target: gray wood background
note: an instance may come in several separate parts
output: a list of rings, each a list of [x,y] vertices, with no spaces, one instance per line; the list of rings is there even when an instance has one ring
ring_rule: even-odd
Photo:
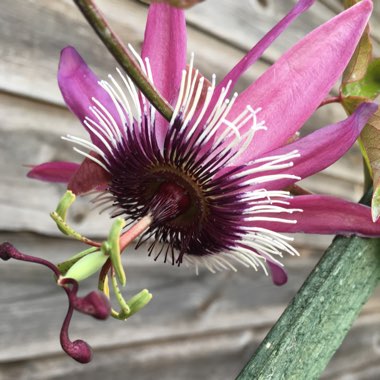
[[[56,379],[208,379],[213,380],[234,378],[286,306],[318,260],[332,238],[300,235],[295,240],[302,257],[285,259],[290,276],[288,285],[280,288],[274,287],[264,274],[242,269],[236,274],[222,273],[214,275],[203,270],[198,277],[190,270],[157,263],[146,257],[144,249],[128,254],[126,260],[128,284],[126,294],[133,294],[146,286],[155,297],[149,306],[125,323],[112,320],[102,323],[76,314],[72,325],[71,338],[85,338],[95,349],[94,362],[85,366],[76,363],[61,352],[58,339],[59,328],[67,306],[63,292],[52,283],[50,273],[39,267],[16,262],[0,263],[0,379]],[[58,261],[82,249],[77,243],[61,237],[48,215],[64,191],[64,186],[45,184],[26,179],[24,165],[52,160],[79,159],[68,144],[59,139],[64,134],[85,135],[79,123],[64,106],[56,82],[56,71],[60,49],[69,44],[74,45],[101,77],[115,70],[115,63],[70,0],[0,0],[0,241],[8,240],[14,243],[20,250]],[[207,77],[214,73],[221,78],[253,43],[281,18],[295,1],[291,0],[267,0],[265,7],[256,0],[208,0],[188,12],[189,51],[196,52],[196,64]],[[380,291],[365,306],[358,320],[323,375],[323,379],[380,379]],[[313,191],[329,193],[356,200],[360,197],[362,179],[360,153],[355,146],[347,156],[328,169],[306,181],[304,185]],[[243,89],[296,40],[340,10],[339,0],[318,1],[309,12],[301,17],[267,52],[263,58],[240,82]],[[98,0],[99,5],[123,39],[138,48],[141,44],[147,7],[133,0]],[[75,204],[70,220],[79,230],[97,237],[103,236],[109,224],[107,215],[99,216],[86,199]],[[337,107],[328,106],[316,113],[304,129],[305,133],[345,116]],[[376,0],[373,34],[376,40],[375,49],[379,53],[380,31],[380,3]],[[93,285],[86,282],[83,292]]]

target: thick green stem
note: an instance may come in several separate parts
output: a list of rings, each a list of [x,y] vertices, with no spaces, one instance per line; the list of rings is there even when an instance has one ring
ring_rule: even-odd
[[[173,114],[173,110],[169,103],[163,98],[149,81],[132,55],[125,47],[119,38],[112,30],[103,16],[95,4],[92,0],[74,0],[75,3],[81,11],[89,23],[113,56],[150,102],[157,110],[162,115],[168,120],[170,120]]]
[[[333,355],[341,343],[364,304],[380,281],[380,239],[365,239],[357,237],[348,238],[337,237],[331,245],[283,314],[269,333],[238,377],[239,380],[256,379],[318,379]]]

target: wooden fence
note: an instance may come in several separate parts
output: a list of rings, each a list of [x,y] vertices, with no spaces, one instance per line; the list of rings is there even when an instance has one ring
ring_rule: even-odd
[[[62,353],[57,335],[67,306],[64,295],[53,283],[50,273],[39,267],[16,262],[0,263],[0,380],[89,379],[233,379],[279,316],[317,261],[332,238],[298,235],[295,240],[302,257],[285,259],[289,274],[289,284],[280,288],[274,287],[264,274],[242,268],[237,274],[227,273],[212,274],[202,270],[197,277],[192,270],[155,262],[146,255],[143,248],[126,256],[127,295],[146,287],[154,294],[154,299],[145,309],[124,323],[118,321],[98,322],[87,317],[75,316],[70,336],[84,338],[95,348],[94,362],[85,366],[78,364]],[[80,159],[60,136],[68,134],[85,136],[81,126],[65,107],[56,83],[56,73],[60,49],[69,44],[75,46],[101,77],[115,70],[115,63],[70,0],[1,0],[0,9],[0,241],[10,240],[22,251],[59,261],[78,251],[81,247],[75,242],[62,238],[49,216],[64,191],[64,186],[44,184],[27,179],[24,165],[47,161]],[[195,51],[195,63],[207,78],[214,72],[219,80],[264,33],[282,17],[295,1],[208,0],[188,12],[189,51]],[[360,317],[323,375],[323,379],[378,379],[380,375],[380,300],[378,291],[363,309]],[[342,9],[338,0],[324,0],[316,3],[308,13],[299,18],[240,81],[240,89],[247,86],[291,45],[309,31]],[[311,191],[330,193],[357,201],[362,190],[361,157],[356,146],[342,160],[304,183]],[[147,7],[133,0],[97,0],[99,5],[123,40],[139,48],[142,41]],[[69,219],[81,232],[103,237],[110,223],[107,215],[99,216],[86,199],[77,202]],[[327,106],[316,113],[306,125],[303,134],[346,116],[336,106]],[[379,52],[380,28],[374,28],[375,50]],[[376,0],[376,23],[380,20],[380,3]],[[87,283],[84,291],[93,284]]]

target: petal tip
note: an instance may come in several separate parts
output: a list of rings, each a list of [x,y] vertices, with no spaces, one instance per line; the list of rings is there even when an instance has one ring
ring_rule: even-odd
[[[362,0],[352,6],[347,10],[343,13],[352,11],[354,12],[362,18],[363,15],[366,15],[365,25],[368,21],[368,19],[373,10],[373,4],[372,0]]]
[[[58,74],[59,74],[59,77],[68,77],[72,75],[84,62],[82,58],[75,48],[71,46],[67,46],[61,50],[61,51]]]
[[[356,112],[361,119],[363,119],[363,121],[367,122],[370,117],[377,111],[379,106],[376,103],[372,102],[363,102],[363,103],[359,105],[356,111]]]
[[[372,212],[372,221],[373,223],[377,223],[380,217],[380,214],[377,212]]]
[[[372,0],[362,0],[359,4],[363,9],[369,12],[371,12],[373,9],[373,4]]]
[[[267,263],[270,270],[271,271],[272,279],[273,284],[277,286],[281,286],[286,284],[288,280],[288,277],[286,271],[279,265],[275,263],[268,261]]]
[[[316,0],[299,0],[299,1],[296,6],[297,8],[297,10],[303,11],[308,9],[309,8],[314,4]]]

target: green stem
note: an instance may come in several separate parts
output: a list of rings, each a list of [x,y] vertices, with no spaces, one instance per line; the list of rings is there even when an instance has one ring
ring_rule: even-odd
[[[364,191],[366,192],[374,185],[372,177],[372,172],[371,174],[368,164],[367,166],[367,162],[364,157],[363,159],[363,163],[364,179]]]
[[[75,3],[81,11],[87,20],[104,44],[128,75],[151,103],[157,110],[162,115],[168,120],[170,120],[173,114],[173,110],[169,103],[163,98],[149,81],[132,55],[125,47],[119,37],[114,33],[101,13],[95,4],[92,0],[74,0]]]
[[[367,239],[356,237],[347,238],[338,236],[333,242],[304,284],[238,377],[239,380],[256,379],[317,379],[324,370],[332,356],[340,345],[346,334],[359,313],[362,307],[380,281],[380,239]]]
[[[342,98],[341,98],[340,94],[339,96],[326,98],[319,106],[318,108],[322,107],[329,104],[336,103],[341,103]]]

